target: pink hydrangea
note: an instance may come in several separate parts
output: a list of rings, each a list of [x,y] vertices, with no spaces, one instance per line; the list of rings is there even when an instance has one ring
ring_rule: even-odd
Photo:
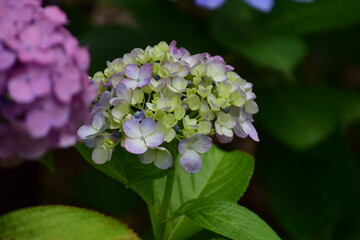
[[[63,148],[71,146],[77,141],[76,130],[89,119],[88,107],[96,93],[95,87],[90,84],[87,74],[89,63],[89,55],[87,49],[79,46],[78,41],[63,26],[67,21],[66,15],[56,6],[41,7],[41,0],[0,0],[0,159],[7,159],[13,157],[20,157],[26,159],[35,159],[41,157],[49,148]]]

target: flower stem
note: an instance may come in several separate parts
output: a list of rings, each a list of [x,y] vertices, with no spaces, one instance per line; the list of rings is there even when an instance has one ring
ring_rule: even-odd
[[[166,221],[170,203],[174,184],[175,174],[175,164],[177,153],[177,147],[176,140],[171,147],[171,150],[173,158],[173,165],[169,173],[166,178],[166,183],[164,193],[161,204],[160,209],[158,216],[159,223],[157,236],[160,237],[157,239],[161,240],[164,238],[164,234],[165,226],[167,221]]]
[[[165,228],[168,210],[172,193],[174,183],[175,173],[175,169],[173,168],[167,176],[165,189],[161,205],[159,215],[158,214],[159,221],[159,225],[158,230],[159,232],[158,237],[159,235],[159,240],[163,239],[163,236]]]

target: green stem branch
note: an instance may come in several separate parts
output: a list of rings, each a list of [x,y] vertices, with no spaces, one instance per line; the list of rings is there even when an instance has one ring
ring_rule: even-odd
[[[171,170],[168,175],[167,175],[165,188],[164,193],[161,204],[160,209],[158,216],[159,223],[158,232],[158,239],[161,240],[163,239],[164,235],[165,226],[167,222],[170,203],[174,184],[175,174],[175,162],[177,154],[177,143],[173,144],[173,145],[171,150],[173,158],[173,165]]]

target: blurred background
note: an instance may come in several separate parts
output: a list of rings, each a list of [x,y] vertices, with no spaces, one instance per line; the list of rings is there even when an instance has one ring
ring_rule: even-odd
[[[360,239],[360,87],[360,0],[316,0],[312,3],[299,3],[289,0],[277,0],[271,13],[264,13],[250,7],[241,0],[227,0],[224,5],[213,11],[197,7],[192,0],[55,0],[44,1],[44,5],[57,4],[68,14],[69,22],[68,28],[83,44],[88,46],[91,54],[90,76],[106,67],[106,61],[119,57],[137,47],[142,48],[163,41],[177,40],[179,47],[186,47],[192,54],[207,52],[213,55],[220,55],[246,80],[253,83],[260,111],[254,117],[261,142],[256,143],[249,139],[238,139],[221,147],[228,150],[239,149],[255,155],[255,173],[247,191],[239,203],[253,210],[271,225],[284,240],[356,240]],[[152,239],[146,206],[140,198],[119,183],[94,169],[83,160],[75,149],[53,151],[54,164],[47,167],[37,162],[26,162],[17,166],[0,168],[0,214],[23,207],[45,204],[67,204],[94,209],[120,219],[134,229],[145,239]],[[191,239],[213,239],[216,235],[202,231]]]

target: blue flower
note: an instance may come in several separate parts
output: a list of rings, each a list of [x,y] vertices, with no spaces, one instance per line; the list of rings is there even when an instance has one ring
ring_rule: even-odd
[[[195,0],[196,5],[200,7],[205,8],[212,10],[216,9],[223,5],[225,2],[225,0]]]
[[[251,7],[263,12],[267,13],[271,11],[274,5],[274,0],[243,0]],[[206,8],[212,10],[216,9],[222,6],[225,2],[225,0],[195,0],[196,5],[200,7]],[[294,0],[292,1],[299,2],[313,2],[313,0]]]

